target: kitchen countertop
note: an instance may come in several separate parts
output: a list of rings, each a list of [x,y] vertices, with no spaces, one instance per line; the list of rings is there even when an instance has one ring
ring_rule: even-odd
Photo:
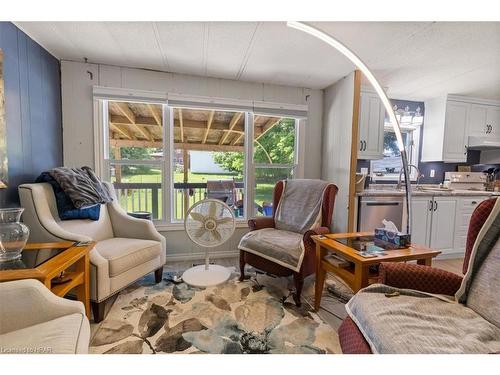
[[[422,190],[412,189],[412,196],[487,196],[500,196],[500,192],[483,191],[465,190]],[[360,192],[356,193],[357,196],[400,196],[404,196],[406,191],[401,190],[386,188],[380,189],[370,188]]]

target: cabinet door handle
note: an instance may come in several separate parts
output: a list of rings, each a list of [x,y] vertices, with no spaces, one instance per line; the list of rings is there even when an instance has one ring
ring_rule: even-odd
[[[472,201],[471,203],[472,205],[476,205],[478,203],[476,201]]]
[[[467,145],[464,146],[465,152],[464,150],[464,155],[467,155],[468,147]]]
[[[438,202],[436,201],[434,201],[434,211],[437,211],[438,207]]]
[[[362,151],[363,146],[362,148],[363,142],[364,141],[360,140],[360,146],[359,151]]]
[[[431,199],[429,202],[429,211],[432,211],[433,209],[433,202]]]
[[[366,151],[367,147],[367,143],[368,142],[364,141],[364,151]]]

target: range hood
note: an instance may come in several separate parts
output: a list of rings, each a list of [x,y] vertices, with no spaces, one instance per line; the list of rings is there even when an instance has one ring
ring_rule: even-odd
[[[475,150],[500,150],[500,137],[493,138],[491,137],[487,137],[469,136],[468,141],[468,149]]]

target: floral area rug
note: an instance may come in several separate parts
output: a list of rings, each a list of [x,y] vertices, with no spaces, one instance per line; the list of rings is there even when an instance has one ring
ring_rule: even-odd
[[[243,282],[238,282],[238,274],[233,272],[230,280],[218,286],[203,289],[191,287],[184,283],[175,283],[172,278],[174,274],[165,272],[162,283],[154,284],[152,277],[146,277],[120,293],[106,318],[98,328],[92,340],[89,352],[109,354],[114,353],[237,353],[309,353],[313,354],[334,353],[341,353],[337,334],[333,328],[318,317],[307,303],[303,302],[300,308],[296,308],[289,290],[289,281],[285,278],[275,278],[255,273]]]

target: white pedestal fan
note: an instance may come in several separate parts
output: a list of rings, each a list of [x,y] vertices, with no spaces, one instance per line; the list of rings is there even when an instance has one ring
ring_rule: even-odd
[[[187,212],[184,223],[185,229],[188,236],[194,243],[206,249],[205,264],[193,267],[185,271],[182,276],[183,281],[190,285],[198,287],[204,287],[217,285],[228,280],[231,273],[227,268],[222,266],[209,264],[209,248],[218,246],[226,242],[233,235],[235,228],[235,223],[234,214],[231,208],[222,201],[214,199],[206,199],[193,204]]]

